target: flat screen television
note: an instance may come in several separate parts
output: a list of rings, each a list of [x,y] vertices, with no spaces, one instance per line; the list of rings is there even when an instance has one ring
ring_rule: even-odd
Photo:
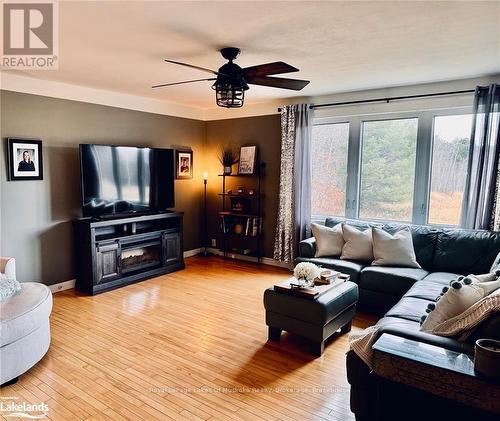
[[[87,144],[80,144],[80,160],[82,195],[82,212],[85,217],[98,217],[105,215],[135,213],[144,213],[156,211],[163,211],[174,206],[174,151],[170,149],[130,147]]]

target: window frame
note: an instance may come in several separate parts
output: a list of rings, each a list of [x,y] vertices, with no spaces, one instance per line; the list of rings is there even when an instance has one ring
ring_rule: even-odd
[[[326,125],[340,123],[349,123],[346,193],[345,218],[381,222],[391,222],[450,227],[456,227],[455,225],[435,224],[429,224],[428,220],[429,216],[433,145],[434,141],[434,121],[437,116],[472,114],[472,106],[463,107],[443,108],[415,111],[390,112],[326,117],[318,117],[313,119],[313,125]],[[379,219],[368,219],[359,217],[361,186],[362,145],[362,127],[364,122],[408,119],[417,118],[417,129],[415,171],[413,194],[412,221],[399,221]],[[326,217],[339,215],[312,215],[310,220],[323,222]]]
[[[317,214],[311,215],[311,221],[318,223],[324,223],[325,219],[332,216],[350,218],[347,214],[348,200],[348,194],[349,178],[350,170],[349,165],[350,159],[349,157],[351,153],[351,132],[352,126],[348,118],[344,117],[337,118],[335,117],[325,117],[323,118],[315,118],[313,124],[315,126],[323,125],[344,124],[348,124],[348,143],[347,170],[346,193],[346,209],[345,216],[335,215],[319,215]]]
[[[431,119],[430,126],[431,124],[430,141],[429,161],[428,182],[428,186],[426,199],[425,206],[425,217],[426,215],[425,224],[430,225],[438,227],[449,228],[457,228],[458,225],[442,224],[430,224],[428,221],[429,217],[430,205],[431,185],[432,169],[433,152],[434,148],[434,129],[435,117],[446,116],[467,115],[473,113],[473,109],[471,105],[471,107],[463,107],[455,109],[450,109],[440,110],[436,112],[431,112]],[[470,147],[469,154],[470,154],[472,149]]]

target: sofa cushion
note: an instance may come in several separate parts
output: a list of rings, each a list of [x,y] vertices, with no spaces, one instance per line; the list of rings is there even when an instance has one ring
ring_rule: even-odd
[[[434,302],[441,293],[444,286],[443,284],[437,282],[427,281],[425,277],[423,280],[416,282],[404,296],[409,297],[422,299]]]
[[[418,298],[410,297],[405,296],[393,307],[386,313],[385,317],[392,317],[409,320],[415,322],[419,323],[422,316],[426,314],[426,309],[430,301]]]
[[[43,325],[46,324],[52,308],[52,295],[48,287],[42,284],[33,282],[22,283],[22,289],[16,294],[8,298],[1,303],[0,320],[0,346],[2,347],[18,340],[31,333]]]
[[[359,275],[361,271],[368,263],[350,261],[346,260],[342,260],[334,258],[305,258],[299,257],[296,262],[311,262],[319,266],[330,269],[333,269],[346,274],[350,275],[350,280],[356,283],[360,282],[359,281]]]
[[[382,267],[370,266],[364,268],[361,272],[360,280],[359,284],[361,288],[393,295],[400,296],[404,295],[416,281],[423,279],[429,272],[424,269],[412,268],[390,267]]]
[[[424,281],[434,282],[443,286],[448,286],[453,281],[457,279],[460,275],[455,273],[447,272],[434,272],[427,275],[424,279]]]
[[[356,220],[339,217],[328,217],[325,221],[325,225],[329,227],[333,227],[340,223],[344,223],[348,225],[356,228],[360,230],[365,230],[373,226],[380,226],[380,223],[372,223],[360,220]]]
[[[396,316],[387,316],[380,319],[376,324],[378,326],[382,328],[382,329],[395,326],[399,327],[407,331],[419,331],[420,327],[420,323],[416,321],[410,320],[405,318],[401,318]]]
[[[437,244],[432,267],[433,271],[438,271],[453,272],[465,275],[472,274],[484,274],[489,272],[494,261],[497,255],[500,251],[500,232],[467,230],[457,229],[443,229],[438,235]]]

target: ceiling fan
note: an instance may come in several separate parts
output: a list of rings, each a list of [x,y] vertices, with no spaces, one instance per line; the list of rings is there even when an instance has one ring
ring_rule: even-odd
[[[248,84],[259,85],[300,91],[310,82],[306,80],[293,79],[276,77],[268,77],[272,75],[295,72],[300,70],[282,61],[242,68],[233,62],[240,53],[240,49],[233,47],[227,47],[220,50],[221,54],[228,62],[217,71],[189,64],[166,59],[164,61],[171,63],[188,67],[211,73],[217,77],[208,78],[162,84],[152,86],[152,88],[157,88],[203,81],[215,81],[212,87],[216,92],[216,101],[218,106],[229,108],[238,108],[243,106],[244,100],[244,92],[249,89]]]

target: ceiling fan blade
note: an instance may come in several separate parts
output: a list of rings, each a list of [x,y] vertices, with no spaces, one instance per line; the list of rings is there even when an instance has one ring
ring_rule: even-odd
[[[293,79],[272,77],[256,77],[245,81],[249,84],[252,84],[271,87],[295,90],[299,91],[300,90],[310,83],[310,81],[304,80]]]
[[[279,61],[281,62],[276,62],[268,63],[249,67],[242,69],[246,79],[254,77],[270,75],[286,73],[296,72],[300,70],[286,63]]]
[[[155,85],[151,87],[153,88],[157,88],[171,86],[177,85],[190,83],[204,81],[213,81],[217,79],[215,78],[206,78],[204,79],[200,79],[185,81],[170,83]]]
[[[227,76],[216,71],[206,68],[189,64],[175,61],[166,59],[163,60],[166,62],[171,63],[188,67],[211,73],[217,75]]]

